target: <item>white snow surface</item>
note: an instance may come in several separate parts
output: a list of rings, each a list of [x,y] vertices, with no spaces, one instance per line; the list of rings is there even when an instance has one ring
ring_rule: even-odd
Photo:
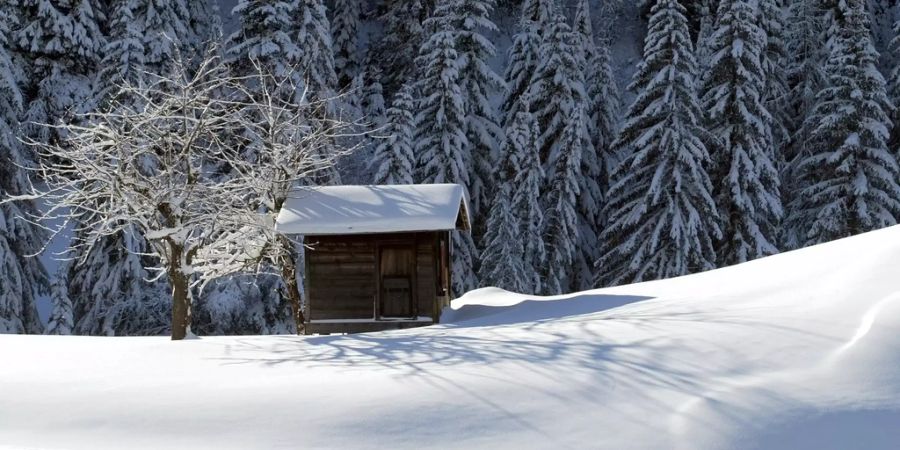
[[[358,335],[241,337],[221,337],[175,342],[166,339],[35,336],[0,336],[0,448],[145,449],[168,448],[233,449],[256,448],[417,448],[794,449],[897,449],[900,431],[900,226],[693,276],[548,298],[514,294],[491,288],[474,291],[455,301],[443,324],[424,328]]]
[[[322,235],[416,231],[440,231],[457,229],[457,220],[462,214],[465,224],[470,224],[468,198],[464,187],[457,184],[422,184],[416,185],[348,186],[328,186],[299,189],[293,192],[284,205],[276,221],[276,231],[287,234]]]

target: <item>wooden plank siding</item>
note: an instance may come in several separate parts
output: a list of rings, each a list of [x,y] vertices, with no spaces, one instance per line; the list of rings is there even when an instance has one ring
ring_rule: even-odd
[[[305,284],[307,319],[312,322],[326,320],[329,324],[310,323],[307,332],[360,332],[382,329],[427,325],[432,322],[419,322],[412,324],[408,322],[388,321],[377,324],[347,323],[334,323],[341,320],[376,319],[378,312],[378,290],[380,284],[378,250],[380,246],[415,246],[415,276],[413,282],[415,293],[414,315],[431,317],[435,323],[439,319],[441,300],[438,274],[441,269],[438,233],[434,232],[396,233],[371,235],[314,236],[306,238],[306,244],[311,247],[305,250]]]

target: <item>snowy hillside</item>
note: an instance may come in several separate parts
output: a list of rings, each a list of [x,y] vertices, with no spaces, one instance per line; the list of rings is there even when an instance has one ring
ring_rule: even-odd
[[[900,438],[900,229],[896,227],[694,276],[551,298],[535,298],[484,288],[459,299],[445,317],[452,323],[422,329],[353,336],[220,338],[173,342],[165,338],[107,338],[0,335],[0,448],[423,448],[638,448],[893,449]]]

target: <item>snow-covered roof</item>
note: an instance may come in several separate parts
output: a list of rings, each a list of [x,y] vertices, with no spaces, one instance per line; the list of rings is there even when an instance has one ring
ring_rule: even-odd
[[[327,186],[296,189],[285,203],[277,219],[275,229],[284,234],[323,235],[402,232],[417,231],[469,230],[471,223],[467,193],[463,186],[455,184],[432,184],[424,185],[344,186]]]

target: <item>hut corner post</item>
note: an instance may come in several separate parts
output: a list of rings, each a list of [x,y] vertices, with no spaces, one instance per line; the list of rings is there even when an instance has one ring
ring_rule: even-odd
[[[293,243],[286,237],[282,235],[278,238],[283,242],[284,254],[282,266],[282,278],[286,284],[293,317],[298,335],[305,334],[305,319],[302,308],[302,300],[298,282],[297,281],[297,266]]]

